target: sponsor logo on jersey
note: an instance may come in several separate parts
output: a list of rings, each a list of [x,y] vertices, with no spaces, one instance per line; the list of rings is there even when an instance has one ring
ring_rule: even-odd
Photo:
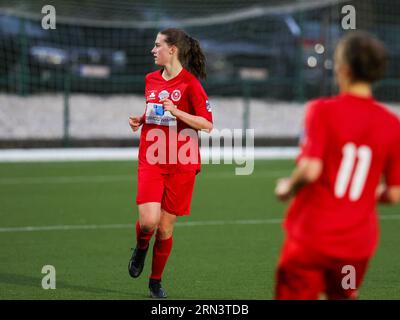
[[[181,91],[178,89],[177,89],[173,91],[171,95],[172,100],[175,101],[175,102],[180,100],[181,96]]]
[[[208,99],[207,101],[206,99],[206,108],[208,112],[211,112],[211,106]]]
[[[158,94],[158,98],[161,100],[169,98],[169,94],[170,95],[168,91],[167,90],[163,90]]]
[[[156,90],[153,90],[149,91],[149,94],[147,98],[148,100],[152,100],[156,98]]]
[[[177,122],[176,117],[172,115],[169,111],[165,111],[163,107],[163,104],[157,103],[147,103],[145,118],[146,125],[147,124],[152,124],[164,126],[176,126]]]

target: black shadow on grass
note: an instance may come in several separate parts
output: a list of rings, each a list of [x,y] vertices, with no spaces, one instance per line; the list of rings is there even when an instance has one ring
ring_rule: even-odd
[[[93,287],[70,284],[66,282],[57,280],[56,284],[58,289],[64,288],[87,293],[98,294],[115,294],[127,296],[131,297],[133,299],[139,299],[148,298],[148,296],[141,294],[130,292],[126,292],[120,291],[101,288],[95,288]],[[23,286],[38,288],[41,288],[41,284],[42,278],[23,275],[18,274],[4,273],[0,273],[0,284],[9,284]]]

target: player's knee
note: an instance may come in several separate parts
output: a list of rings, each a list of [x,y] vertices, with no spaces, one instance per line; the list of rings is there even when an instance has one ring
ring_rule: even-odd
[[[141,230],[146,233],[149,233],[155,230],[156,226],[152,225],[144,224],[145,225],[141,225]]]
[[[168,226],[160,224],[157,230],[157,238],[162,240],[170,238],[173,234],[173,228],[172,226]]]
[[[142,220],[140,224],[141,229],[145,232],[151,232],[157,228],[159,223],[159,220],[155,218],[147,217],[147,218]]]

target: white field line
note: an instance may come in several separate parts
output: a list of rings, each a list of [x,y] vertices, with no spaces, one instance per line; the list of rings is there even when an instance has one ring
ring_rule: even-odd
[[[0,179],[0,185],[13,185],[36,184],[53,184],[86,183],[98,183],[115,182],[130,181],[134,181],[136,175],[102,175],[98,176],[65,176],[43,177],[22,177],[6,178]]]
[[[120,182],[135,182],[136,176],[136,171],[129,175],[99,175],[77,176],[64,176],[42,177],[22,177],[0,178],[0,186],[5,185],[18,185],[41,184],[63,184],[86,183],[97,183]],[[267,178],[275,178],[287,175],[291,172],[289,170],[285,171],[281,170],[277,171],[257,171],[256,168],[252,175],[246,176],[240,176],[238,177]],[[203,179],[214,179],[235,178],[234,170],[233,172],[217,172],[201,174],[198,178]]]
[[[37,162],[60,161],[95,161],[104,160],[108,161],[127,160],[138,160],[138,148],[56,148],[54,149],[8,149],[0,150],[0,162]],[[244,159],[253,159],[257,160],[270,159],[294,159],[298,153],[298,148],[294,147],[260,147],[254,148],[254,152],[251,150],[235,150],[234,157],[232,160],[232,149],[225,148],[221,148],[210,149],[201,149],[201,155],[203,163],[215,163],[214,159],[222,159],[220,163],[228,163],[223,159],[230,159],[232,163],[238,163],[243,164]]]
[[[20,227],[0,228],[0,233],[30,232],[45,231],[58,231],[81,230],[88,230],[111,229],[134,229],[134,224],[104,224],[102,225],[64,225],[42,226],[30,226]],[[280,224],[282,221],[282,219],[252,219],[248,220],[225,220],[203,221],[176,222],[175,226],[178,227],[210,226],[225,225],[250,225],[273,224]],[[396,215],[380,215],[380,220],[400,220],[400,214]]]

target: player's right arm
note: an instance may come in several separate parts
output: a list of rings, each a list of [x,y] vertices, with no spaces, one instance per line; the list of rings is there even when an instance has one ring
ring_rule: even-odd
[[[134,133],[135,132],[139,129],[139,128],[144,122],[144,115],[140,116],[130,116],[129,119],[129,124]]]
[[[326,128],[322,112],[320,101],[316,100],[308,104],[306,111],[304,127],[305,131],[304,136],[304,141],[301,143],[300,154],[297,160],[297,164],[291,176],[287,178],[278,179],[275,190],[275,194],[279,200],[286,201],[293,197],[304,186],[314,182],[320,177],[323,167],[323,157],[327,142],[327,137]]]
[[[145,112],[144,114],[140,116],[134,115],[129,117],[129,124],[134,133],[135,132],[136,132],[145,121]],[[149,75],[146,75],[145,80],[145,88],[144,93],[146,97],[147,88],[148,76]]]
[[[389,204],[395,204],[400,203],[400,186],[387,186],[383,184],[382,184],[378,187],[377,194],[378,200],[380,203]]]
[[[304,186],[311,183],[315,182],[320,176],[322,172],[323,164],[322,159],[314,158],[302,157],[299,161],[290,178],[282,178],[278,180],[275,190],[275,194],[279,200],[283,201],[287,201],[292,197]]]

